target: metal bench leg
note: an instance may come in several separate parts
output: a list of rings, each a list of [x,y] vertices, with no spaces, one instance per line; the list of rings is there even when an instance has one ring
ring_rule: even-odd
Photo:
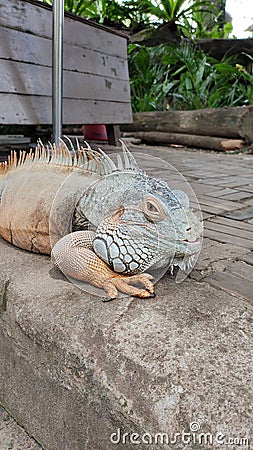
[[[108,139],[108,144],[111,145],[118,146],[120,145],[119,141],[120,137],[120,130],[119,125],[115,125],[107,124],[106,127]]]

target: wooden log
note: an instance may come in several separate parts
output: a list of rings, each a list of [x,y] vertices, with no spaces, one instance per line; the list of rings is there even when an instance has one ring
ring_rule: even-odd
[[[239,139],[225,139],[220,137],[206,136],[183,134],[176,133],[154,132],[135,132],[131,134],[136,138],[140,138],[143,142],[152,143],[156,143],[177,144],[192,147],[199,148],[203,148],[213,150],[225,151],[232,150],[241,149],[244,145],[244,141]],[[131,133],[127,133],[128,136]]]
[[[151,47],[156,46],[162,44],[178,44],[182,40],[180,35],[177,30],[174,24],[166,23],[166,24],[156,29],[154,28],[150,28],[142,30],[141,31],[130,36],[130,42]],[[186,41],[189,42],[189,40]]]
[[[227,138],[244,139],[247,144],[253,142],[253,105],[245,107],[238,107],[211,109],[206,109],[186,111],[161,111],[134,113],[134,122],[130,124],[125,124],[121,126],[121,131],[142,131],[149,132],[153,131],[160,132],[207,136],[211,136]]]
[[[236,61],[244,64],[248,64],[252,61],[247,55],[253,56],[253,38],[241,39],[217,39],[207,38],[205,39],[196,39],[195,43],[197,47],[218,60],[220,60],[225,56],[237,55]],[[171,29],[170,24],[165,24],[164,26],[157,29],[145,29],[131,36],[131,42],[150,47],[162,44],[169,44],[169,45],[181,42],[188,43],[193,43],[189,39],[180,37],[176,30]]]
[[[196,40],[197,47],[204,51],[204,52],[217,59],[220,60],[226,55],[229,56],[236,54],[238,58],[238,62],[246,63],[246,64],[251,62],[250,58],[247,55],[253,56],[253,38],[248,38],[246,39],[200,39]]]

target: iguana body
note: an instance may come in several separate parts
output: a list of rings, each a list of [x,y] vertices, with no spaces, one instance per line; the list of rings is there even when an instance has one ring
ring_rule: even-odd
[[[104,289],[111,298],[115,298],[118,289],[129,294],[144,297],[152,296],[154,290],[150,275],[141,273],[151,267],[180,264],[185,256],[187,260],[199,250],[200,222],[188,207],[186,196],[171,191],[166,183],[149,177],[139,169],[132,155],[123,147],[123,160],[119,156],[117,165],[102,152],[96,152],[89,149],[78,148],[78,153],[71,154],[65,145],[53,149],[38,145],[34,156],[22,154],[18,162],[14,154],[7,164],[1,164],[0,195],[0,236],[17,247],[30,251],[47,254],[52,253],[55,264],[68,276],[91,283]],[[93,231],[74,231],[86,228],[87,224],[93,226]],[[143,290],[131,285],[140,282],[145,286]]]

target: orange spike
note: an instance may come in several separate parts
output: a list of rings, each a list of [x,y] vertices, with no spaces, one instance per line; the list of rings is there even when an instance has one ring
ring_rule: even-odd
[[[17,167],[17,153],[18,152],[14,151],[14,167]]]

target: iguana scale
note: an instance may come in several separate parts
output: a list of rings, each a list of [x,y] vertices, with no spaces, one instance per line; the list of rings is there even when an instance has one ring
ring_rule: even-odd
[[[103,152],[77,146],[77,150],[70,150],[63,141],[59,146],[45,146],[39,143],[34,154],[22,152],[18,160],[15,152],[6,163],[0,165],[0,236],[13,245],[29,251],[47,254],[52,253],[53,262],[65,275],[87,282],[104,289],[110,299],[115,298],[118,290],[138,297],[149,297],[154,295],[154,288],[151,275],[143,272],[151,268],[176,265],[182,268],[191,264],[192,257],[200,248],[201,223],[189,206],[187,196],[180,191],[172,191],[164,181],[150,177],[139,168],[136,161],[123,143],[122,157],[117,155],[117,164]],[[139,283],[143,284],[143,288],[135,287]]]

